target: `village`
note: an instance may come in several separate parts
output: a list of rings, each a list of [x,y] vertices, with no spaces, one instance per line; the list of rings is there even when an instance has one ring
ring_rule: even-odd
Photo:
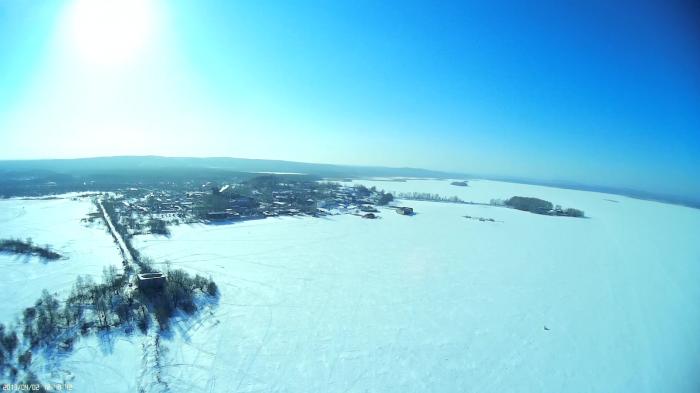
[[[149,233],[167,235],[169,225],[196,223],[218,223],[260,219],[283,216],[308,216],[317,217],[341,214],[352,214],[367,219],[379,218],[377,206],[386,206],[403,215],[413,215],[413,208],[393,205],[394,196],[382,190],[361,185],[344,186],[337,183],[271,175],[263,175],[238,183],[207,182],[198,186],[184,187],[131,187],[110,193],[107,202],[118,218],[117,224],[124,227],[129,235]]]

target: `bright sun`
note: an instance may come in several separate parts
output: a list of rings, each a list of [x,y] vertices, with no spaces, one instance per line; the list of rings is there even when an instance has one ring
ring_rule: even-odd
[[[149,0],[74,0],[67,11],[64,27],[65,26],[69,45],[82,60],[97,65],[121,65],[137,58],[139,53],[145,48],[152,35],[154,28],[154,21],[153,2]]]

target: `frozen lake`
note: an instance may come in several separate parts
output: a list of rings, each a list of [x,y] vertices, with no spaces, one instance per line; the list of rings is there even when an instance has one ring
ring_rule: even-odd
[[[488,181],[473,181],[468,188],[454,187],[443,181],[367,182],[363,184],[396,191],[437,193],[480,202],[517,195],[540,197],[561,205],[583,209],[590,219],[541,216],[502,208],[426,202],[405,202],[419,213],[409,218],[384,209],[379,220],[364,220],[354,216],[273,219],[227,225],[172,227],[172,238],[141,236],[135,243],[147,256],[214,278],[223,294],[212,316],[179,324],[165,346],[163,375],[173,391],[365,392],[534,391],[696,392],[698,388],[696,373],[700,358],[700,286],[700,243],[696,239],[700,223],[700,210],[604,194]],[[490,223],[464,219],[464,215],[491,217],[500,222]]]
[[[696,370],[700,360],[700,286],[696,285],[700,272],[700,210],[605,194],[490,181],[471,181],[469,188],[451,186],[448,181],[412,180],[405,182],[362,181],[357,183],[397,192],[431,192],[477,202],[517,195],[538,197],[586,211],[587,219],[542,216],[504,208],[446,203],[401,201],[418,212],[414,217],[400,216],[390,209],[381,209],[377,221],[346,215],[317,218],[280,218],[229,224],[172,226],[172,237],[138,236],[133,242],[147,257],[214,278],[222,293],[218,304],[192,318],[176,321],[170,333],[161,336],[159,357],[154,355],[155,331],[146,336],[115,331],[79,339],[70,355],[48,359],[37,353],[33,362],[44,382],[70,380],[78,391],[123,392],[435,392],[553,392],[574,391],[649,392],[697,392]],[[86,224],[80,220],[95,209],[90,200],[65,198],[49,200],[0,200],[0,237],[27,238],[50,244],[68,258],[53,262],[1,254],[0,263],[4,280],[0,297],[0,315],[5,325],[35,301],[44,288],[64,296],[78,274],[100,275],[104,266],[121,264],[119,254],[104,226]],[[496,223],[464,219],[464,215],[493,218]]]

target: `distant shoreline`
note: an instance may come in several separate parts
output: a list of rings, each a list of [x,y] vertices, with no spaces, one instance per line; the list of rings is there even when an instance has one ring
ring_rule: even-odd
[[[21,184],[26,185],[27,181],[43,180],[43,184],[79,179],[89,180],[93,177],[106,175],[135,176],[146,173],[150,176],[163,173],[174,175],[179,171],[188,172],[209,172],[217,177],[228,174],[295,173],[329,179],[412,178],[451,180],[457,179],[474,180],[480,179],[604,193],[695,208],[700,208],[700,199],[696,200],[692,198],[610,186],[598,186],[566,181],[540,180],[506,176],[467,174],[406,167],[361,166],[298,162],[293,161],[220,157],[200,158],[194,157],[130,156],[52,159],[0,160],[0,197],[7,197],[7,190]],[[47,190],[41,195],[49,195],[55,192]],[[15,194],[10,196],[27,196]]]

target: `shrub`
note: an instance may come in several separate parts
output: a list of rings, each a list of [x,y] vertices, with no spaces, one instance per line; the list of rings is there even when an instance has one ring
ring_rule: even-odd
[[[22,384],[33,386],[37,386],[37,388],[36,389],[32,388],[32,391],[41,392],[45,392],[47,391],[43,384],[42,384],[34,373],[30,371],[28,371],[25,376],[23,381]]]
[[[32,354],[31,350],[27,350],[18,356],[18,361],[19,365],[23,367],[26,370],[31,363],[32,358]]]
[[[206,292],[209,296],[216,296],[218,293],[218,288],[216,284],[213,280],[211,280],[207,283]]]
[[[166,224],[164,220],[158,219],[151,219],[148,223],[149,228],[151,233],[155,234],[168,235],[169,231]]]
[[[366,197],[370,196],[371,192],[370,191],[366,186],[357,184],[359,185],[357,185],[354,186],[356,194],[360,197]]]
[[[103,282],[109,289],[114,290],[118,289],[122,285],[123,281],[123,277],[120,276],[115,265],[111,265],[103,268]]]
[[[36,310],[32,307],[27,307],[23,312],[24,318],[26,320],[24,321],[33,319],[36,315]]]
[[[155,306],[155,317],[158,323],[160,328],[163,330],[167,329],[169,323],[169,319],[173,314],[173,310],[166,301]]]
[[[114,310],[118,318],[120,323],[124,323],[130,320],[131,318],[131,313],[132,311],[130,306],[126,303],[119,301],[114,308]]]
[[[92,327],[92,324],[93,323],[85,321],[87,322],[83,322],[80,326],[80,331],[82,335],[86,335],[88,334],[91,327]]]
[[[140,273],[148,273],[157,272],[157,269],[156,269],[152,266],[153,262],[150,258],[144,257],[136,260],[137,265],[138,263]]]
[[[575,217],[584,217],[584,212],[581,210],[572,208],[568,208],[564,210],[564,214],[568,216]]]
[[[389,193],[385,193],[382,191],[379,198],[377,202],[378,205],[382,206],[386,205],[394,200],[393,194]]]
[[[0,335],[1,333],[0,342],[1,346],[9,353],[7,354],[12,354],[17,347],[19,342],[18,336],[14,330],[9,332],[5,332],[4,326],[0,325],[3,329],[0,329]]]
[[[46,340],[52,337],[56,334],[58,328],[60,318],[59,311],[59,304],[57,299],[52,295],[48,291],[44,290],[40,299],[35,304],[35,308],[37,316],[35,320],[37,339],[40,340]]]
[[[145,334],[147,332],[149,325],[149,318],[147,313],[143,312],[144,313],[141,313],[137,321],[137,326],[141,332]]]
[[[194,283],[193,284],[195,287],[203,292],[205,291],[209,281],[204,277],[198,274],[197,274],[194,279]]]
[[[192,300],[187,300],[185,301],[184,301],[180,304],[180,308],[186,313],[191,315],[192,314],[197,310],[197,308],[195,304]]]

